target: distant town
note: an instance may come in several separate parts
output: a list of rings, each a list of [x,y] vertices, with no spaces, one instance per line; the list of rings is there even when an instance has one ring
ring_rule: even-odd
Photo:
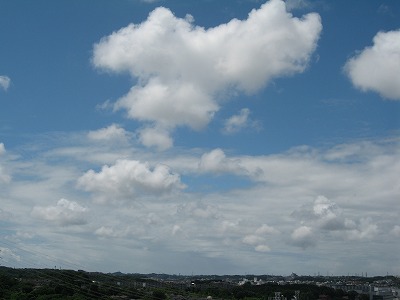
[[[244,300],[384,300],[399,300],[400,286],[400,278],[396,276],[381,276],[369,277],[365,274],[352,276],[300,276],[293,273],[289,276],[263,275],[198,275],[194,276],[159,274],[140,274],[136,273],[126,274],[120,272],[112,273],[88,272],[80,270],[42,269],[19,269],[0,267],[0,299],[102,299],[132,299],[155,300],[202,300],[221,299]]]

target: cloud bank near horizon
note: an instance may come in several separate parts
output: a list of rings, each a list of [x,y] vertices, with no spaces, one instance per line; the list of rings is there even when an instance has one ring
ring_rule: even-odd
[[[222,148],[200,153],[151,154],[132,148],[128,141],[126,148],[107,148],[93,138],[88,145],[83,139],[76,152],[48,150],[40,151],[29,169],[24,161],[3,157],[3,162],[12,176],[8,184],[0,186],[5,196],[0,217],[9,224],[18,223],[19,231],[7,237],[12,241],[25,241],[54,239],[75,239],[75,233],[79,233],[87,244],[89,253],[94,246],[98,257],[110,256],[111,249],[102,249],[105,241],[118,241],[147,259],[153,259],[157,255],[168,255],[197,252],[196,256],[212,261],[223,258],[231,268],[244,252],[248,258],[236,267],[241,268],[245,265],[257,269],[257,261],[261,258],[269,260],[284,252],[289,264],[296,265],[297,258],[306,252],[319,257],[329,255],[336,243],[344,243],[354,250],[367,243],[371,251],[378,251],[383,241],[390,242],[399,235],[399,223],[395,213],[390,214],[397,202],[396,178],[400,170],[398,140],[365,141],[322,149],[299,146],[281,154],[260,156],[228,155]],[[217,185],[221,176],[249,179],[246,189],[233,186],[223,191],[203,190],[201,185],[195,189],[192,180],[204,181],[204,186]],[[76,153],[93,152],[93,147],[117,157],[122,153],[127,157],[109,165],[105,164],[97,171],[98,162],[89,157],[76,156]],[[32,167],[40,175],[30,185],[24,181]],[[106,137],[111,129],[96,131],[94,137]],[[61,190],[65,196],[54,204]],[[85,171],[83,165],[94,165],[93,169]],[[121,265],[117,254],[111,261]],[[350,256],[342,263],[349,263],[355,256]],[[386,214],[385,219],[379,218],[383,210]],[[49,233],[49,226],[56,229]]]

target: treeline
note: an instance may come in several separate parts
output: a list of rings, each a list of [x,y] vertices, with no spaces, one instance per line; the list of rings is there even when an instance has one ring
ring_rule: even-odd
[[[148,291],[144,292],[137,288],[125,284],[121,286],[121,282],[115,276],[98,273],[90,273],[82,271],[47,269],[20,269],[0,268],[0,299],[28,300],[33,299],[43,300],[48,299],[69,299],[73,300],[90,299],[113,299],[117,296],[127,299],[136,299],[157,300],[152,298],[152,294]]]
[[[368,300],[368,296],[351,292],[347,293],[327,287],[310,284],[298,284],[282,285],[271,283],[260,285],[253,285],[249,283],[239,286],[220,279],[199,280],[195,279],[186,283],[178,280],[171,282],[164,280],[155,280],[139,274],[124,274],[120,273],[108,274],[95,272],[49,269],[16,269],[0,267],[0,299],[14,299],[19,300],[42,299],[126,299],[161,300],[181,300],[204,299],[210,296],[214,299],[249,300],[267,300],[273,298],[276,292],[280,292],[282,299],[292,300],[296,291],[300,291],[300,296],[298,300],[315,300],[324,295],[324,299],[335,300],[343,299],[352,300],[358,299],[363,300]]]

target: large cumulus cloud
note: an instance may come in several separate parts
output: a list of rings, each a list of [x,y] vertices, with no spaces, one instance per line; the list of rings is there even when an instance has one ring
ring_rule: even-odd
[[[322,28],[319,15],[313,13],[305,15],[302,19],[296,18],[286,11],[284,0],[271,0],[260,7],[251,11],[245,20],[234,19],[227,23],[208,29],[194,25],[193,17],[179,18],[166,8],[160,7],[151,12],[147,19],[140,24],[131,24],[104,38],[94,46],[93,62],[96,67],[116,72],[128,72],[138,81],[127,94],[118,99],[113,108],[126,110],[129,118],[145,122],[156,134],[155,129],[162,131],[164,137],[161,148],[172,145],[165,142],[165,131],[170,132],[178,126],[187,126],[197,131],[207,125],[219,109],[221,104],[218,99],[228,97],[237,92],[253,93],[267,85],[273,78],[290,75],[304,71],[315,48]],[[156,145],[156,138],[146,145]]]

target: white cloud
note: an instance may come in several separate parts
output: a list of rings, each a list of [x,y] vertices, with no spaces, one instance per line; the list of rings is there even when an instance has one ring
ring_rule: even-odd
[[[239,230],[238,231],[239,226],[239,222],[235,222],[227,220],[223,220],[221,224],[221,225],[220,229],[222,233],[234,232],[238,232]]]
[[[256,235],[248,235],[243,238],[243,243],[250,245],[257,245],[263,243],[265,241],[264,238],[260,237]]]
[[[4,169],[0,163],[0,183],[9,183],[11,180],[11,176],[7,174],[5,170]],[[6,151],[5,147],[3,143],[0,143],[0,156],[4,155],[6,152]]]
[[[135,222],[127,222],[125,219],[125,222],[121,222],[118,218],[115,223],[114,221],[112,225],[103,225],[94,231],[94,234],[99,237],[108,239],[111,238],[116,238],[120,239],[129,238],[136,238],[144,235],[144,231],[142,230],[141,225],[131,225]]]
[[[379,93],[382,97],[394,100],[400,100],[400,77],[398,71],[400,68],[400,30],[394,31],[378,32],[373,39],[373,46],[367,47],[355,56],[348,60],[344,68],[347,74],[351,80],[354,86],[364,91],[370,90]]]
[[[6,153],[6,152],[5,148],[4,143],[0,143],[0,155],[2,155]]]
[[[300,247],[304,249],[315,246],[316,242],[316,238],[311,228],[307,226],[301,226],[293,231],[291,235],[292,241],[293,244]]]
[[[300,217],[303,224],[307,224],[307,228],[312,229],[316,233],[318,232],[323,235],[332,237],[332,233],[337,232],[343,238],[349,240],[361,240],[374,238],[378,233],[378,225],[372,222],[370,218],[353,218],[353,219],[344,216],[342,211],[335,202],[332,201],[323,196],[318,196],[311,207],[306,206],[299,210],[295,211],[292,215]]]
[[[236,132],[245,127],[246,127],[248,120],[250,112],[250,110],[246,108],[243,108],[238,115],[235,115],[226,120],[225,123],[224,131],[228,133],[232,133]]]
[[[114,124],[110,125],[110,126],[93,131],[88,132],[88,138],[95,141],[113,142],[113,143],[117,142],[118,143],[127,143],[129,139],[129,133],[123,128],[118,125]]]
[[[182,228],[178,225],[174,225],[172,229],[172,232],[171,232],[173,236],[174,236],[180,233],[181,231],[182,233]]]
[[[99,228],[95,231],[95,233],[96,235],[102,237],[110,238],[111,237],[118,237],[118,234],[115,233],[113,229],[114,228],[108,227],[103,226]]]
[[[0,254],[1,258],[7,262],[12,261],[17,261],[17,262],[21,261],[21,257],[13,252],[11,249],[3,247],[0,247]]]
[[[107,202],[116,200],[133,199],[141,195],[152,194],[164,194],[176,190],[181,190],[185,186],[181,183],[179,174],[171,173],[169,168],[165,165],[156,165],[152,170],[148,163],[143,163],[133,160],[119,160],[112,166],[104,165],[100,172],[96,173],[94,170],[90,170],[78,179],[78,186],[87,191],[92,192],[96,195],[95,200],[99,202]]]
[[[6,173],[6,172],[0,164],[0,183],[10,183],[11,179],[11,176]]]
[[[240,175],[247,174],[247,170],[244,168],[239,159],[235,159],[227,158],[224,152],[220,149],[215,149],[210,152],[203,154],[200,160],[199,165],[199,169],[201,172],[224,173],[232,173]]]
[[[271,250],[269,246],[265,244],[267,235],[270,239],[272,235],[275,235],[279,233],[279,231],[272,227],[267,225],[268,224],[263,224],[263,225],[256,229],[254,234],[250,234],[245,236],[242,240],[243,243],[249,245],[254,246],[254,250],[257,252],[268,252]]]
[[[171,148],[173,145],[173,141],[169,134],[169,132],[162,128],[154,128],[149,127],[139,130],[139,139],[143,145],[147,146],[148,147],[155,147],[159,150],[165,150]]]
[[[356,226],[358,227],[354,229],[353,229],[348,232],[348,238],[352,240],[357,239],[357,240],[368,239],[372,239],[379,233],[377,224],[372,223],[371,219],[367,218],[362,218],[360,220]],[[355,222],[351,222],[351,226],[354,226]]]
[[[310,56],[315,49],[322,28],[319,14],[308,14],[299,19],[286,12],[285,3],[280,0],[270,0],[259,8],[251,11],[245,20],[234,19],[227,23],[213,28],[206,29],[193,24],[193,17],[189,15],[184,19],[175,17],[170,10],[162,7],[155,9],[142,24],[132,24],[104,38],[94,46],[93,62],[96,67],[116,72],[128,71],[139,82],[124,96],[115,103],[114,109],[123,109],[127,111],[130,118],[160,127],[170,133],[176,126],[186,126],[198,130],[206,126],[220,107],[219,98],[229,90],[232,95],[235,91],[253,93],[264,87],[274,78],[303,72],[308,65]]]
[[[43,244],[58,244],[45,252],[57,257],[56,249],[70,249],[69,253],[74,253],[74,260],[95,269],[101,261],[110,261],[108,268],[112,270],[117,265],[127,269],[134,267],[141,271],[149,271],[156,266],[176,263],[171,257],[194,255],[191,267],[198,269],[207,261],[210,273],[216,272],[212,260],[220,257],[233,272],[248,268],[260,273],[275,260],[279,266],[274,272],[298,265],[299,252],[308,257],[307,269],[321,267],[316,258],[331,257],[323,262],[326,269],[337,266],[337,261],[344,259],[343,265],[350,261],[367,260],[382,265],[376,272],[384,271],[392,265],[388,258],[396,255],[395,247],[382,247],[385,243],[395,246],[399,223],[396,209],[399,197],[398,182],[400,163],[398,139],[364,141],[324,148],[298,147],[283,153],[273,155],[227,155],[220,149],[210,156],[207,168],[201,170],[199,162],[204,149],[195,149],[158,153],[137,149],[127,152],[105,147],[101,143],[85,140],[87,132],[80,136],[73,135],[74,149],[66,161],[64,151],[65,140],[60,148],[31,152],[32,158],[28,163],[7,148],[5,167],[14,175],[11,183],[0,185],[0,217],[16,230],[9,235],[23,246],[31,245],[38,240]],[[68,199],[83,199],[89,195],[80,189],[88,191],[95,201],[103,201],[104,205],[94,205],[84,212],[81,220],[90,222],[90,226],[50,226],[63,224],[55,220],[59,210],[74,215],[74,212],[49,201],[61,194]],[[159,178],[171,178],[171,186],[160,180],[152,186],[148,182],[157,164],[168,165],[168,170]],[[239,184],[220,188],[218,179],[207,172],[239,175],[233,180]],[[91,158],[101,152],[127,158],[125,162],[108,161],[108,166],[96,168],[105,164]],[[36,236],[27,242],[17,231],[34,232]],[[125,257],[140,257],[140,266],[131,264]],[[79,190],[72,186],[81,175]],[[189,187],[181,192],[181,180]],[[32,211],[31,203],[36,203],[35,215]],[[179,171],[180,176],[174,177],[172,170]],[[36,147],[44,146],[43,141],[37,141]],[[72,216],[63,223],[74,223]],[[347,274],[347,265],[340,268]],[[195,260],[195,256],[201,257],[201,262]],[[264,255],[269,251],[273,251],[273,255]],[[96,171],[83,173],[91,168]],[[109,247],[111,238],[114,246]],[[138,199],[129,202],[124,199]],[[302,248],[308,248],[304,254]],[[345,252],[346,258],[340,255]]]
[[[258,245],[255,247],[255,251],[260,252],[267,252],[271,251],[270,247],[267,245]]]
[[[3,90],[7,91],[10,85],[11,81],[11,79],[7,76],[3,76],[5,75],[1,76],[0,77],[0,86]]]
[[[210,96],[205,93],[198,87],[191,83],[185,83],[175,82],[165,83],[158,78],[152,78],[143,86],[136,86],[131,89],[128,94],[121,98],[115,105],[115,109],[126,109],[130,118],[142,121],[149,121],[154,122],[159,126],[167,129],[175,127],[179,125],[185,125],[198,130],[207,125],[213,116],[214,112],[218,110],[218,106],[213,102]]]
[[[255,232],[257,235],[265,235],[276,234],[280,232],[273,227],[271,226],[266,225],[268,224],[264,224],[258,228],[257,229]]]
[[[210,218],[217,219],[219,216],[218,212],[218,208],[216,206],[208,205],[205,204],[201,202],[189,202],[191,203],[186,203],[178,207],[178,211],[181,213],[184,213],[189,216],[199,218],[203,218],[207,219]]]
[[[341,217],[341,213],[338,208],[336,204],[323,196],[318,196],[314,203],[313,209],[313,213],[316,218],[317,216],[318,222],[318,226],[323,229],[328,230],[337,230],[345,228],[345,220]]]
[[[250,114],[250,110],[248,108],[244,108],[236,115],[234,115],[226,120],[225,121],[223,131],[224,133],[231,134],[238,132],[243,129],[251,127],[252,128],[256,128],[260,126],[258,122],[254,121],[253,121],[249,118]]]
[[[63,226],[76,225],[81,225],[86,224],[86,216],[87,208],[80,206],[76,201],[70,201],[66,199],[60,199],[55,206],[46,206],[48,207],[35,206],[32,211],[32,216],[41,219],[48,221],[54,222],[58,224]]]

